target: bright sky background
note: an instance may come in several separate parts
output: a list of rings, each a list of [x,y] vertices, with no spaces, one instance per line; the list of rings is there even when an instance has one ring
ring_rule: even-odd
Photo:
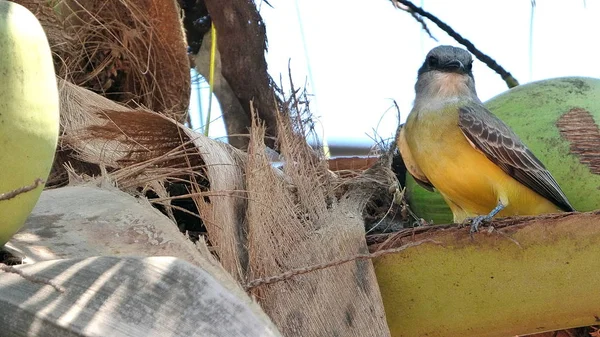
[[[375,132],[383,139],[394,135],[398,123],[392,100],[398,103],[403,121],[412,107],[417,71],[429,50],[440,44],[460,45],[430,22],[425,20],[438,42],[431,39],[408,13],[394,8],[389,0],[358,1],[308,0],[270,0],[273,9],[263,3],[260,8],[267,30],[269,49],[266,57],[271,75],[279,83],[279,73],[284,73],[285,86],[289,59],[296,86],[307,83],[309,92],[314,95],[310,110],[321,123],[318,133],[325,134],[329,143],[350,143],[373,144],[371,138]],[[600,5],[598,1],[563,1],[553,0],[537,1],[533,14],[533,26],[530,25],[532,12],[531,2],[526,0],[486,1],[476,0],[416,0],[415,3],[444,21],[510,72],[521,84],[542,79],[565,76],[579,76],[600,77],[600,45],[598,38],[600,31]],[[476,60],[474,72],[479,97],[484,101],[508,89],[500,76]],[[222,124],[218,119],[211,127],[211,137],[224,136]],[[198,100],[193,96],[191,110],[198,109]],[[201,105],[206,107],[208,99],[203,97]]]

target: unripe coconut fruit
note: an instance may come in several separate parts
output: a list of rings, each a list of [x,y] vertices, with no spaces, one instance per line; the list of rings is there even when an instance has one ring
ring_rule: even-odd
[[[52,165],[57,143],[59,130],[59,98],[51,51],[44,31],[35,16],[26,8],[12,2],[0,0],[0,195],[20,188],[33,185],[36,179],[46,180]],[[2,247],[23,224],[35,205],[43,189],[42,184],[33,190],[19,194],[9,200],[0,200],[0,247]]]
[[[566,77],[539,81],[513,88],[491,99],[485,103],[489,110],[510,126],[521,139],[552,174],[563,190],[570,202],[577,211],[588,211],[600,209],[600,79],[580,77]],[[439,193],[432,193],[419,186],[411,177],[407,177],[407,198],[412,209],[420,218],[437,223],[448,223],[452,221],[452,213]]]

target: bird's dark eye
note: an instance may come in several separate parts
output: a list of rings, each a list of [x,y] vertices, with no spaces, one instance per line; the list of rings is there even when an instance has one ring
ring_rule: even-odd
[[[471,60],[471,63],[470,61],[466,67],[467,71],[470,71],[468,72],[472,71],[472,67],[473,63]]]
[[[436,67],[438,64],[438,58],[432,55],[427,58],[427,62],[429,67]]]

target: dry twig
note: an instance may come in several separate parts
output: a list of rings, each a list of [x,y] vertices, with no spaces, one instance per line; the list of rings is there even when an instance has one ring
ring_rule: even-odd
[[[41,178],[37,178],[34,182],[33,184],[26,186],[4,193],[0,194],[0,201],[4,200],[8,200],[13,198],[21,194],[31,191],[35,189],[40,185],[46,183]]]
[[[265,285],[284,281],[293,277],[304,274],[336,266],[357,260],[364,259],[371,259],[390,254],[396,253],[412,247],[420,245],[424,243],[433,243],[437,244],[439,243],[433,240],[426,239],[421,241],[409,243],[399,247],[388,249],[384,249],[371,253],[361,253],[334,261],[323,263],[301,268],[293,269],[278,275],[252,280],[244,285],[245,290],[248,291],[254,288]]]
[[[64,288],[47,279],[42,278],[35,276],[26,274],[21,270],[12,266],[0,265],[0,271],[1,271],[18,275],[24,279],[29,281],[33,283],[48,285],[55,289],[57,291],[61,293],[65,292]]]
[[[413,12],[430,20],[458,42],[464,46],[478,59],[487,65],[491,69],[498,73],[506,83],[509,88],[511,88],[519,85],[518,81],[507,71],[493,59],[476,48],[473,43],[463,37],[451,27],[432,14],[415,5],[411,2],[407,0],[390,0],[397,8],[399,3],[409,8]]]

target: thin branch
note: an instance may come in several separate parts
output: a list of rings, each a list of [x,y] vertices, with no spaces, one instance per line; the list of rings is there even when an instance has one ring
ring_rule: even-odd
[[[4,193],[0,194],[0,201],[12,199],[18,195],[31,191],[35,189],[40,185],[46,182],[40,178],[37,178],[32,185],[21,187],[17,189]]]
[[[247,291],[260,286],[281,282],[296,276],[336,266],[357,260],[364,259],[372,259],[381,256],[399,252],[409,248],[430,242],[431,243],[440,244],[433,240],[427,239],[421,241],[408,243],[400,247],[388,249],[384,249],[371,253],[363,253],[333,261],[301,268],[293,269],[277,275],[253,280],[245,284],[244,288]]]
[[[487,65],[491,69],[498,73],[506,83],[509,88],[511,88],[519,85],[518,81],[507,71],[493,59],[479,50],[468,40],[463,37],[448,25],[432,14],[415,5],[411,2],[407,0],[391,0],[392,3],[397,2],[407,7],[412,11],[430,20],[458,42],[464,46],[478,59]]]
[[[66,289],[58,285],[51,281],[51,280],[36,276],[27,274],[21,270],[12,266],[0,265],[0,271],[1,271],[18,275],[24,279],[33,283],[50,286],[60,293],[64,293]]]
[[[392,1],[393,5],[397,8],[407,12],[411,14],[411,15],[415,20],[421,24],[423,30],[428,34],[430,38],[437,42],[440,42],[433,35],[425,22],[422,17],[417,14],[409,8],[400,4],[400,3]]]
[[[439,42],[437,38],[435,38],[429,29],[422,17],[420,16],[416,13],[412,11],[410,11],[411,16],[418,22],[421,24],[423,30],[428,34],[430,38],[437,42]]]

